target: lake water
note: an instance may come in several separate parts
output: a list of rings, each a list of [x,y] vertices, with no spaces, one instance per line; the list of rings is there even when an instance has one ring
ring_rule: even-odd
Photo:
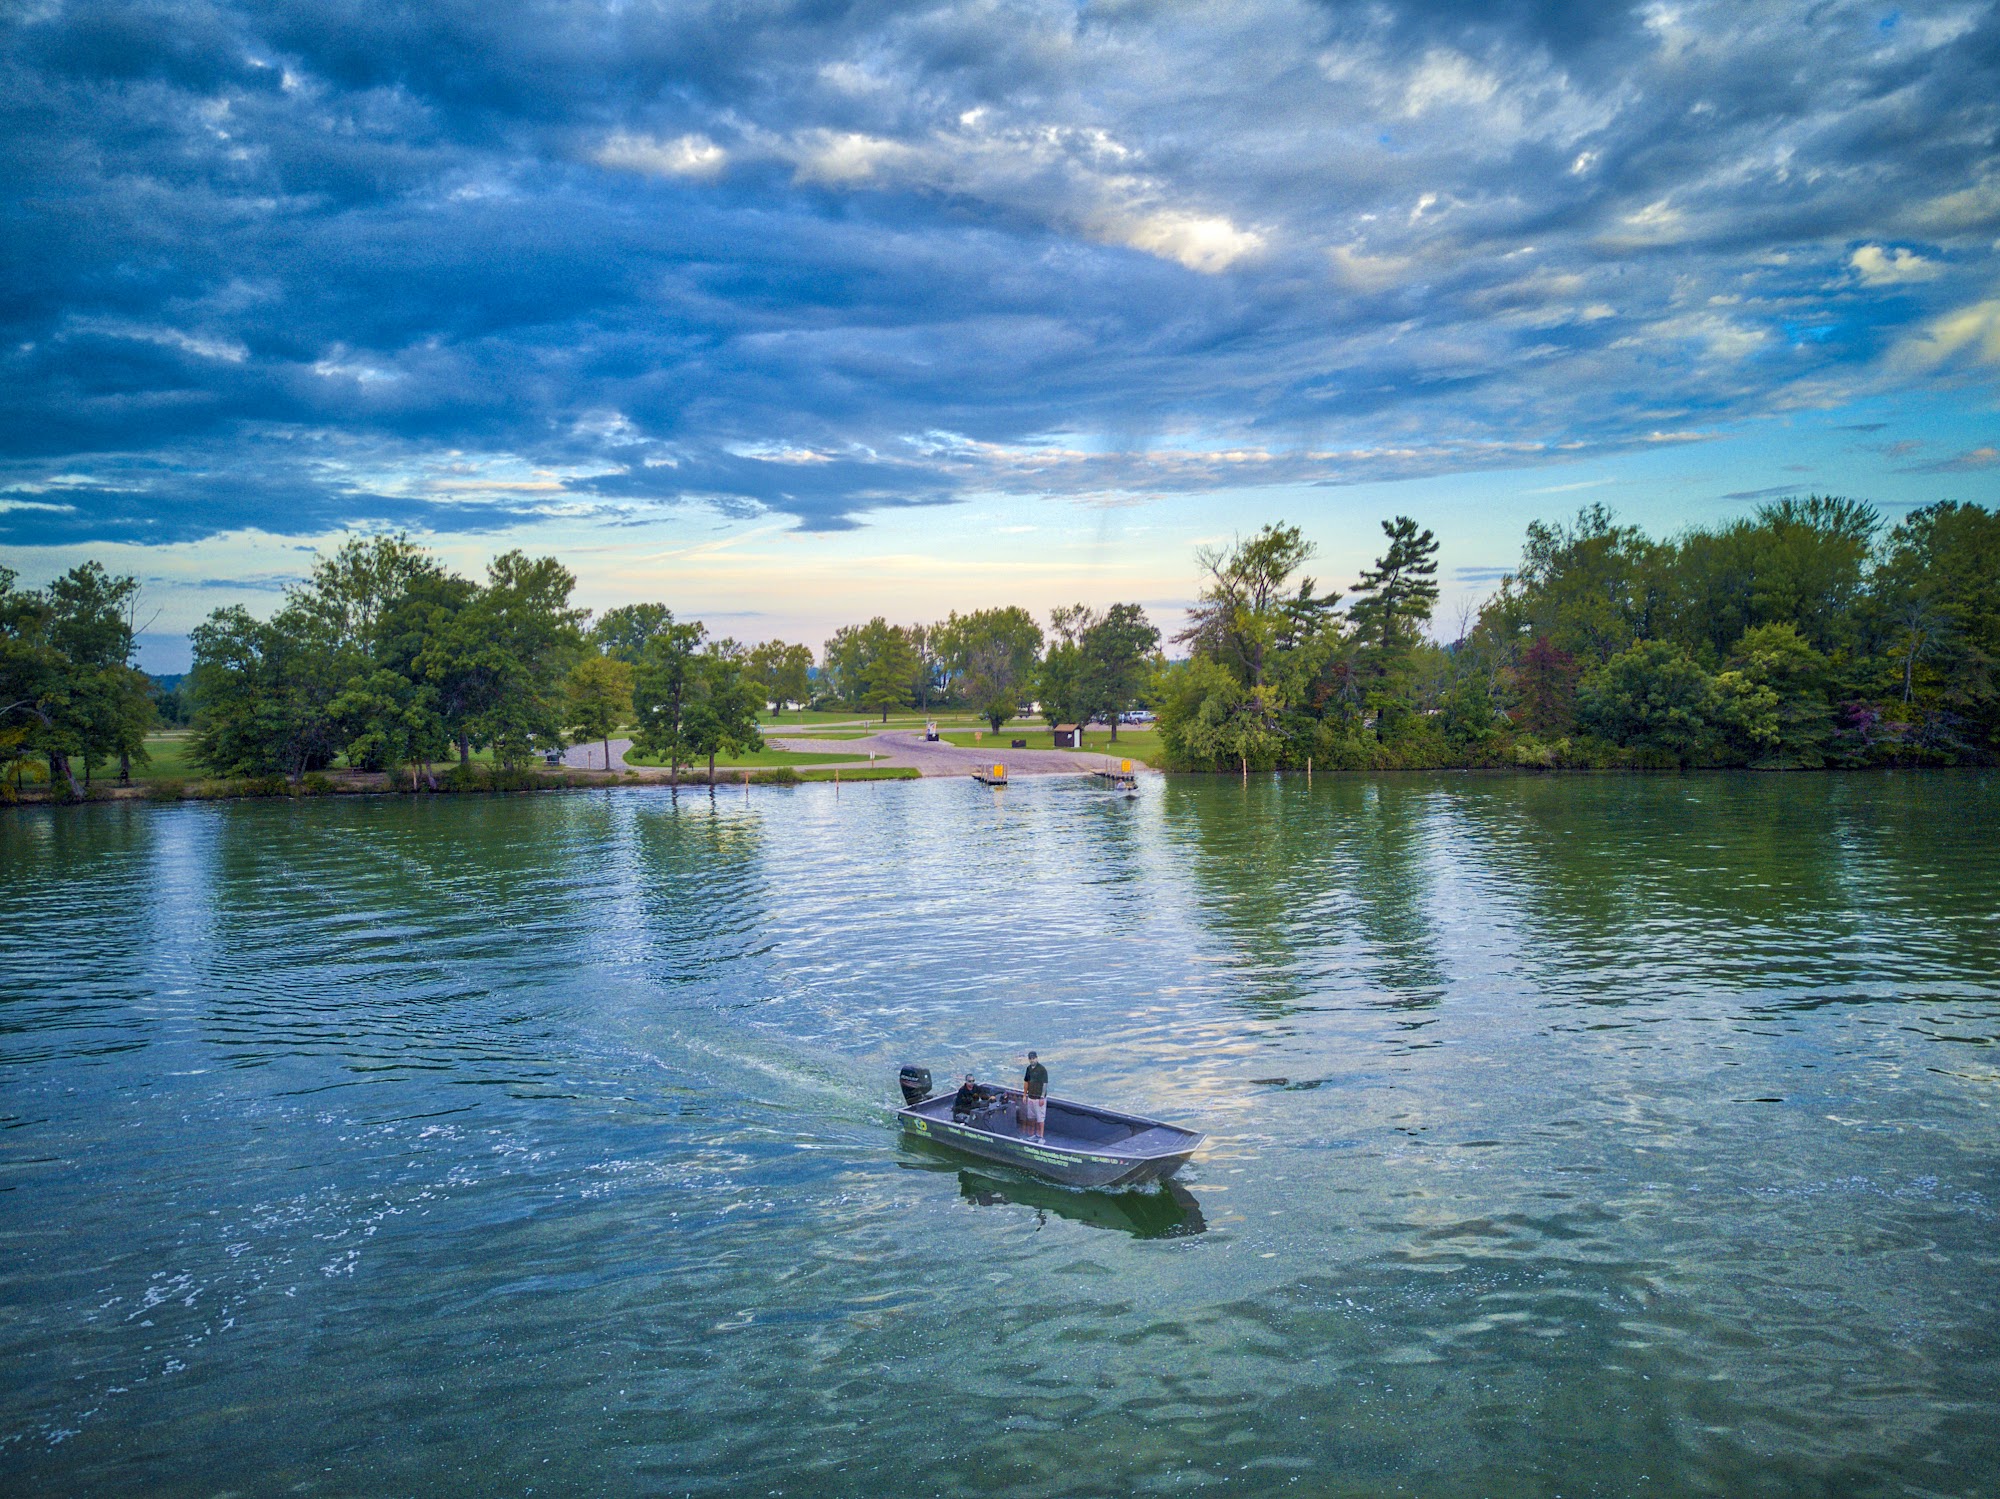
[[[1133,802],[1070,780],[708,792],[17,810],[0,818],[0,1482],[7,1494],[1509,1495],[1992,1495],[2000,1468],[2000,775],[1151,780]],[[1210,1136],[1171,1196],[1088,1196],[982,1175],[900,1145],[887,1112],[899,1063],[1012,1077],[1033,1045],[1061,1092],[1187,1122]]]

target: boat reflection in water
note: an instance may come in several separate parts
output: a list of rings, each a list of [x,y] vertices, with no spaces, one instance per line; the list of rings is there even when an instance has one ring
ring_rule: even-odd
[[[1187,1188],[1169,1180],[1143,1188],[1100,1190],[1069,1188],[1012,1172],[1000,1165],[970,1170],[956,1154],[928,1140],[904,1139],[905,1167],[939,1173],[955,1169],[961,1198],[975,1207],[1012,1206],[1034,1210],[1039,1221],[1050,1215],[1094,1227],[1122,1231],[1142,1240],[1194,1236],[1208,1231],[1199,1202]]]
[[[1185,1237],[1205,1232],[1207,1227],[1197,1200],[1184,1186],[1165,1181],[1152,1188],[1115,1191],[1070,1189],[1025,1178],[1011,1179],[963,1169],[959,1173],[960,1197],[980,1207],[1012,1204],[1096,1227],[1123,1231],[1141,1239]]]

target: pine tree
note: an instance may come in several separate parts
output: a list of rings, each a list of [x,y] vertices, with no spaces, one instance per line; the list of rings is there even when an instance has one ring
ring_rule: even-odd
[[[1376,711],[1377,738],[1385,738],[1389,720],[1408,709],[1401,689],[1409,660],[1440,594],[1435,580],[1438,545],[1429,529],[1419,530],[1415,521],[1405,515],[1380,523],[1389,541],[1388,551],[1361,575],[1349,616],[1355,630]]]

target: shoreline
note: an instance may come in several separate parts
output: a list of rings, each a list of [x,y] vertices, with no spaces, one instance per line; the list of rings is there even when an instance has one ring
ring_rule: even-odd
[[[531,770],[480,784],[450,784],[442,777],[438,787],[391,784],[387,774],[362,772],[313,773],[297,788],[283,778],[231,778],[198,782],[95,786],[81,799],[48,795],[46,791],[0,797],[0,810],[138,803],[153,806],[248,800],[306,802],[360,798],[495,797],[598,790],[792,790],[805,787],[973,779],[973,775],[925,775],[908,766],[844,766],[803,773],[798,768],[718,769],[712,782],[703,770],[673,780],[664,772],[588,772]],[[1648,767],[1419,766],[1327,769],[1273,768],[1250,772],[1138,770],[1146,778],[1223,780],[1396,777],[1440,774],[1537,779],[1576,777],[1704,777],[1725,775],[1794,776],[1973,773],[1994,771],[1993,765],[1884,765],[1769,768],[1738,766]],[[1095,767],[1010,772],[1010,779],[1049,780],[1091,776]]]

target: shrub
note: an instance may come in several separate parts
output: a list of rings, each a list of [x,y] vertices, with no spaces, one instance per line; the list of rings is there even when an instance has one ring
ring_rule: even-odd
[[[186,791],[185,783],[178,779],[161,779],[149,783],[145,789],[146,799],[156,802],[177,802],[185,797]]]
[[[1521,767],[1547,770],[1557,768],[1570,744],[1566,738],[1545,741],[1525,732],[1516,742],[1514,749],[1515,763]]]
[[[335,783],[327,776],[321,773],[315,772],[305,776],[300,785],[298,794],[304,796],[322,796],[332,794],[336,789]]]
[[[1577,720],[1592,732],[1634,752],[1643,763],[1685,765],[1704,756],[1714,746],[1725,711],[1713,678],[1673,643],[1646,640],[1613,657],[1581,682],[1577,703]]]
[[[757,771],[750,777],[751,783],[759,785],[794,786],[801,783],[801,777],[795,769],[789,766],[782,766]]]

